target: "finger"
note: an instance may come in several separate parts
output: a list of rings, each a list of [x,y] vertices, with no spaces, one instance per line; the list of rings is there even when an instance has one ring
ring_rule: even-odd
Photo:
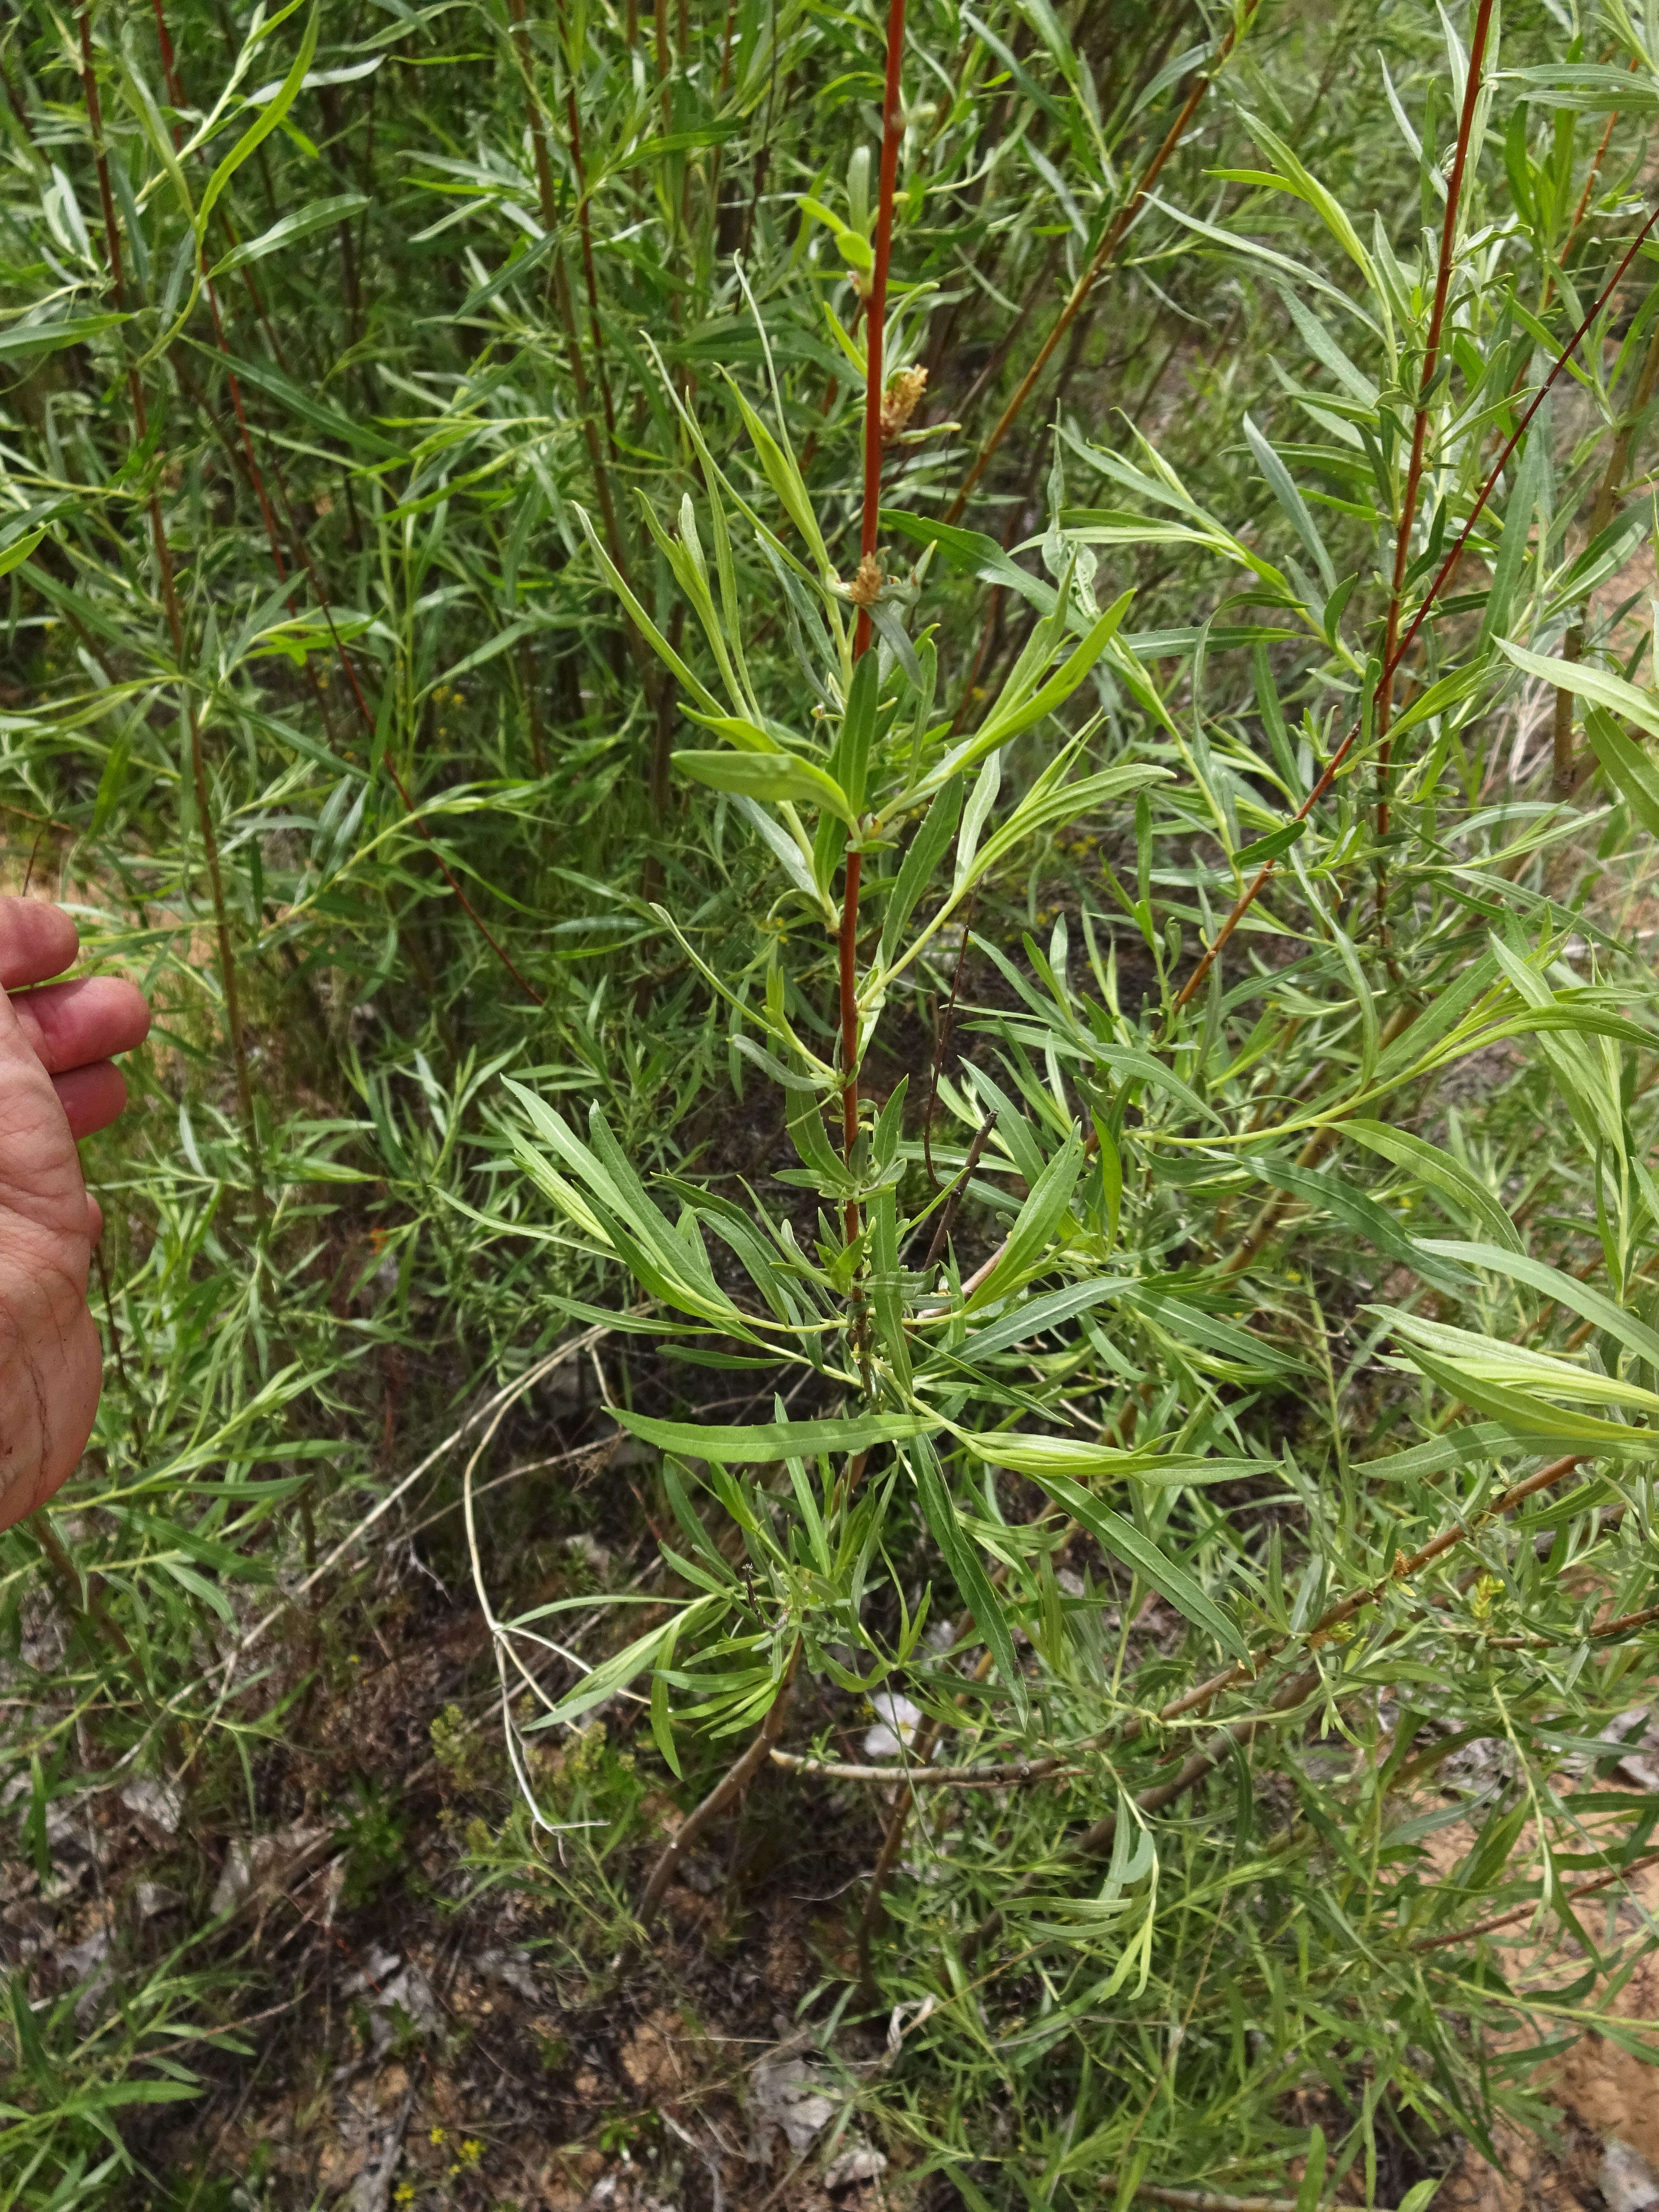
[[[149,1025],[149,1008],[141,993],[131,983],[112,976],[99,976],[47,986],[12,999],[11,1006],[24,1036],[49,1073],[58,1075],[133,1048],[143,1041]]]
[[[110,1126],[118,1117],[126,1104],[127,1087],[123,1075],[111,1062],[104,1061],[76,1068],[52,1078],[53,1085],[68,1119],[73,1136],[78,1140]]]
[[[42,981],[62,972],[74,963],[80,944],[75,922],[63,909],[41,900],[0,897],[0,989],[9,990]]]
[[[89,1235],[92,1243],[95,1246],[100,1238],[103,1224],[102,1208],[98,1201],[89,1192],[87,1196]]]

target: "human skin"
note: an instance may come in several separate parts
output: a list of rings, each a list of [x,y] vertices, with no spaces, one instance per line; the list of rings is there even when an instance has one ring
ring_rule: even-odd
[[[76,1141],[112,1123],[125,1105],[126,1085],[112,1056],[139,1045],[149,1028],[149,1006],[133,984],[109,976],[52,983],[76,960],[79,935],[69,915],[42,901],[0,897],[0,1528],[9,1526],[49,1498],[75,1469],[91,1432],[101,1386],[102,1348],[85,1297],[93,1248],[101,1228],[100,1209],[85,1189]]]

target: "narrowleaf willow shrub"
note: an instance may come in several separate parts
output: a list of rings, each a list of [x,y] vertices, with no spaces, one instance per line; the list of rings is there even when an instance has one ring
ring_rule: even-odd
[[[8,1534],[0,1607],[21,1682],[3,1742],[20,1846],[50,1872],[48,1814],[107,1765],[188,1782],[200,1818],[247,1827],[308,1686],[338,1690],[349,1615],[290,1612],[406,1508],[395,1488],[481,1389],[493,1424],[556,1358],[605,1342],[623,1425],[659,1455],[655,1578],[574,1662],[509,1580],[511,1498],[465,1487],[467,1550],[504,1669],[557,1727],[644,1710],[636,1745],[699,1809],[637,1867],[538,1780],[521,1705],[507,1721],[520,1794],[490,1869],[546,1881],[591,1973],[660,1907],[684,1852],[752,1787],[853,1807],[873,1867],[811,1999],[819,2027],[891,2021],[889,2061],[859,2078],[862,2124],[975,2209],[1193,2186],[1422,2204],[1455,2138],[1539,2110],[1536,2063],[1589,2025],[1646,2050],[1616,2005],[1646,1937],[1618,1912],[1656,1808],[1607,1778],[1645,1698],[1654,1642],[1650,1426],[1659,1411],[1650,841],[1659,829],[1650,613],[1638,592],[1659,333],[1643,175],[1659,46],[1630,12],[1256,6],[1176,27],[1129,9],[663,11],[439,6],[227,14],[18,9],[6,31],[3,798],[18,858],[71,886],[98,950],[145,973],[165,1010],[137,1131],[94,1153],[111,1231],[111,1390],[67,1520]],[[3,2203],[116,2203],[134,2138],[117,2114],[201,2090],[184,2035],[228,2002],[223,1936],[203,1913],[164,1959],[135,1948],[113,2008],[12,1982]],[[901,1771],[842,1751],[870,1698],[912,1701]],[[712,1139],[737,1100],[788,1149],[740,1168]],[[73,1624],[55,1659],[36,1630],[51,1592]],[[532,1831],[574,1820],[549,1871]]]

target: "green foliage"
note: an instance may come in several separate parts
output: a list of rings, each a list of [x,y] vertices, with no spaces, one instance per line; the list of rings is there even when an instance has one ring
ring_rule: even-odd
[[[339,1836],[347,1848],[341,1894],[348,1905],[359,1905],[374,1895],[398,1870],[404,1854],[406,1819],[402,1811],[372,1781],[359,1784],[339,1823]]]
[[[291,1598],[416,1521],[392,1480],[592,1328],[655,1531],[647,1581],[585,1573],[523,1594],[472,1461],[446,1567],[474,1580],[496,1650],[515,1803],[468,1832],[476,1883],[530,1885],[597,1973],[624,1943],[660,1784],[694,1803],[764,1728],[804,1808],[838,1791],[875,1848],[891,1810],[838,1749],[872,1694],[914,1699],[933,1768],[869,1929],[867,1975],[826,1957],[815,2017],[894,2020],[897,2053],[861,2093],[866,2125],[974,2206],[1125,2202],[1142,2185],[1382,2201],[1537,2094],[1506,2038],[1644,2033],[1612,2012],[1636,1954],[1600,1883],[1649,1850],[1653,1807],[1595,1779],[1651,1669],[1659,1030],[1647,941],[1659,804],[1650,613],[1635,591],[1659,333],[1651,246],[1601,296],[1644,219],[1653,27],[1626,11],[1511,10],[1477,88],[1443,333],[1430,326],[1471,11],[1243,9],[1190,128],[959,521],[951,495],[1231,18],[1174,28],[1151,9],[912,7],[884,380],[929,372],[886,452],[877,578],[859,575],[866,277],[873,264],[882,18],[739,0],[675,32],[592,8],[228,13],[178,0],[169,60],[148,16],[17,9],[5,35],[2,806],[16,867],[74,901],[91,951],[145,980],[161,1014],[125,1132],[90,1149],[107,1228],[109,1385],[93,1451],[53,1520],[0,1536],[0,1633],[16,1686],[0,1750],[18,1857],[51,1878],[50,1814],[95,1765],[186,1778],[199,1815],[246,1826],[263,1774],[333,1684],[331,1641]],[[114,2205],[135,2158],[131,2106],[198,2094],[182,2049],[228,1986],[191,1946],[121,1956],[118,2006],[10,1985],[0,2206]],[[347,1904],[367,1899],[405,1856],[407,1813],[369,1778],[350,1817]],[[455,1708],[430,1733],[455,1790],[495,1789]],[[1522,415],[1583,317],[1590,328],[1539,411]]]

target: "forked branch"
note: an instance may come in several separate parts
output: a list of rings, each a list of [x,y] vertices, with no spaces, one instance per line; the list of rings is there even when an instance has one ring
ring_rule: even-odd
[[[1395,651],[1381,673],[1384,682],[1393,679],[1455,566],[1506,465],[1540,406],[1615,291],[1659,220],[1658,205],[1651,212],[1528,404],[1486,478],[1475,503]],[[1211,944],[1204,951],[1172,1006],[1171,1013],[1182,1012],[1203,986],[1217,957],[1274,873],[1278,863],[1272,857],[1264,863],[1235,902]],[[1361,734],[1363,720],[1356,719],[1291,822],[1304,821],[1327,794]]]
[[[1118,251],[1164,169],[1186,135],[1211,82],[1249,27],[1261,0],[1248,0],[1218,47],[1208,69],[1195,75],[1185,100],[1128,198],[1108,225],[1096,252],[1073,288],[1057,319],[1030,367],[979,452],[945,515],[946,522],[957,522],[970,495],[1022,411],[1046,366]]]

